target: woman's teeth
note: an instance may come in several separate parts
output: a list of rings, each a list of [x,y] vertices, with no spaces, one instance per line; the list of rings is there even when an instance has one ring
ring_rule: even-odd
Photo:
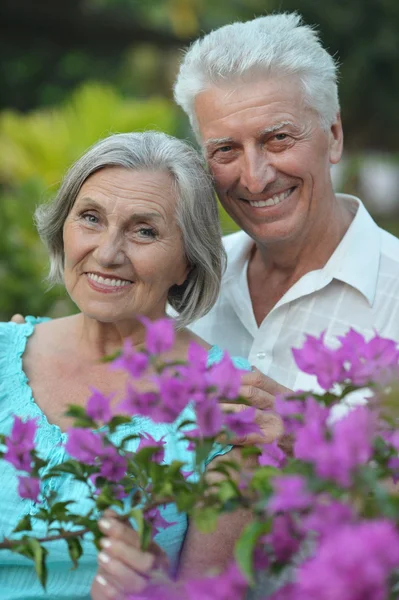
[[[256,207],[261,207],[277,205],[290,195],[291,191],[292,193],[293,188],[288,189],[284,192],[277,194],[266,200],[262,201],[249,201],[250,205]]]
[[[103,285],[108,285],[112,287],[123,287],[128,285],[133,282],[130,281],[111,278],[104,278],[93,273],[87,273],[88,278],[94,281]]]

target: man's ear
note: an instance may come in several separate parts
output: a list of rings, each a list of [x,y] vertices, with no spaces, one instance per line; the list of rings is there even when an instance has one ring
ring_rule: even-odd
[[[331,164],[337,164],[340,160],[342,156],[343,148],[343,132],[341,118],[340,113],[337,113],[336,119],[330,128],[329,133],[329,159]]]

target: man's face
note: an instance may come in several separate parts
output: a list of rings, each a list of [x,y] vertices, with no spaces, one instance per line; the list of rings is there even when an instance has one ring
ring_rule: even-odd
[[[311,227],[318,222],[333,196],[330,174],[330,165],[339,161],[342,151],[342,130],[339,118],[326,132],[321,128],[318,113],[305,106],[298,82],[290,78],[273,78],[252,82],[240,83],[233,87],[213,87],[199,94],[196,99],[195,108],[202,142],[210,170],[214,178],[218,195],[223,206],[240,227],[261,245],[305,236]]]

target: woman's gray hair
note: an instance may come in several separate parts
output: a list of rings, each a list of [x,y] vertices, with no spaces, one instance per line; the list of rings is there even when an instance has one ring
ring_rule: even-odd
[[[69,169],[54,200],[37,208],[35,218],[38,231],[48,248],[50,256],[50,272],[48,278],[51,284],[62,282],[64,263],[63,228],[65,221],[73,206],[84,182],[94,173],[101,169],[114,166],[135,170],[164,171],[171,175],[175,186],[177,201],[176,216],[182,235],[186,257],[190,270],[184,285],[174,286],[169,290],[168,302],[177,313],[176,322],[179,329],[206,314],[212,307],[218,296],[226,258],[222,243],[217,203],[210,177],[204,169],[200,156],[189,144],[161,132],[147,131],[142,133],[115,134],[95,144]]]
[[[337,65],[331,55],[322,47],[317,32],[310,26],[303,24],[301,16],[297,13],[280,13],[257,18],[247,22],[238,22],[221,27],[193,43],[186,53],[181,65],[174,89],[175,100],[187,114],[197,138],[201,141],[193,103],[197,95],[215,85],[231,85],[239,81],[251,81],[255,79],[283,76],[296,77],[302,87],[305,103],[319,114],[322,128],[327,130],[334,122],[339,111],[337,79]]]

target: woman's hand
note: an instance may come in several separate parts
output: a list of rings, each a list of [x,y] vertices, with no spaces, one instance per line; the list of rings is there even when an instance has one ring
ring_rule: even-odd
[[[105,536],[100,543],[102,549],[98,556],[98,570],[91,589],[91,596],[93,600],[122,600],[129,594],[140,593],[146,587],[152,570],[166,565],[165,556],[160,548],[153,542],[149,551],[145,552],[140,549],[138,533],[127,523],[121,522],[113,511],[109,510],[104,513],[104,517],[99,522],[99,526]]]

